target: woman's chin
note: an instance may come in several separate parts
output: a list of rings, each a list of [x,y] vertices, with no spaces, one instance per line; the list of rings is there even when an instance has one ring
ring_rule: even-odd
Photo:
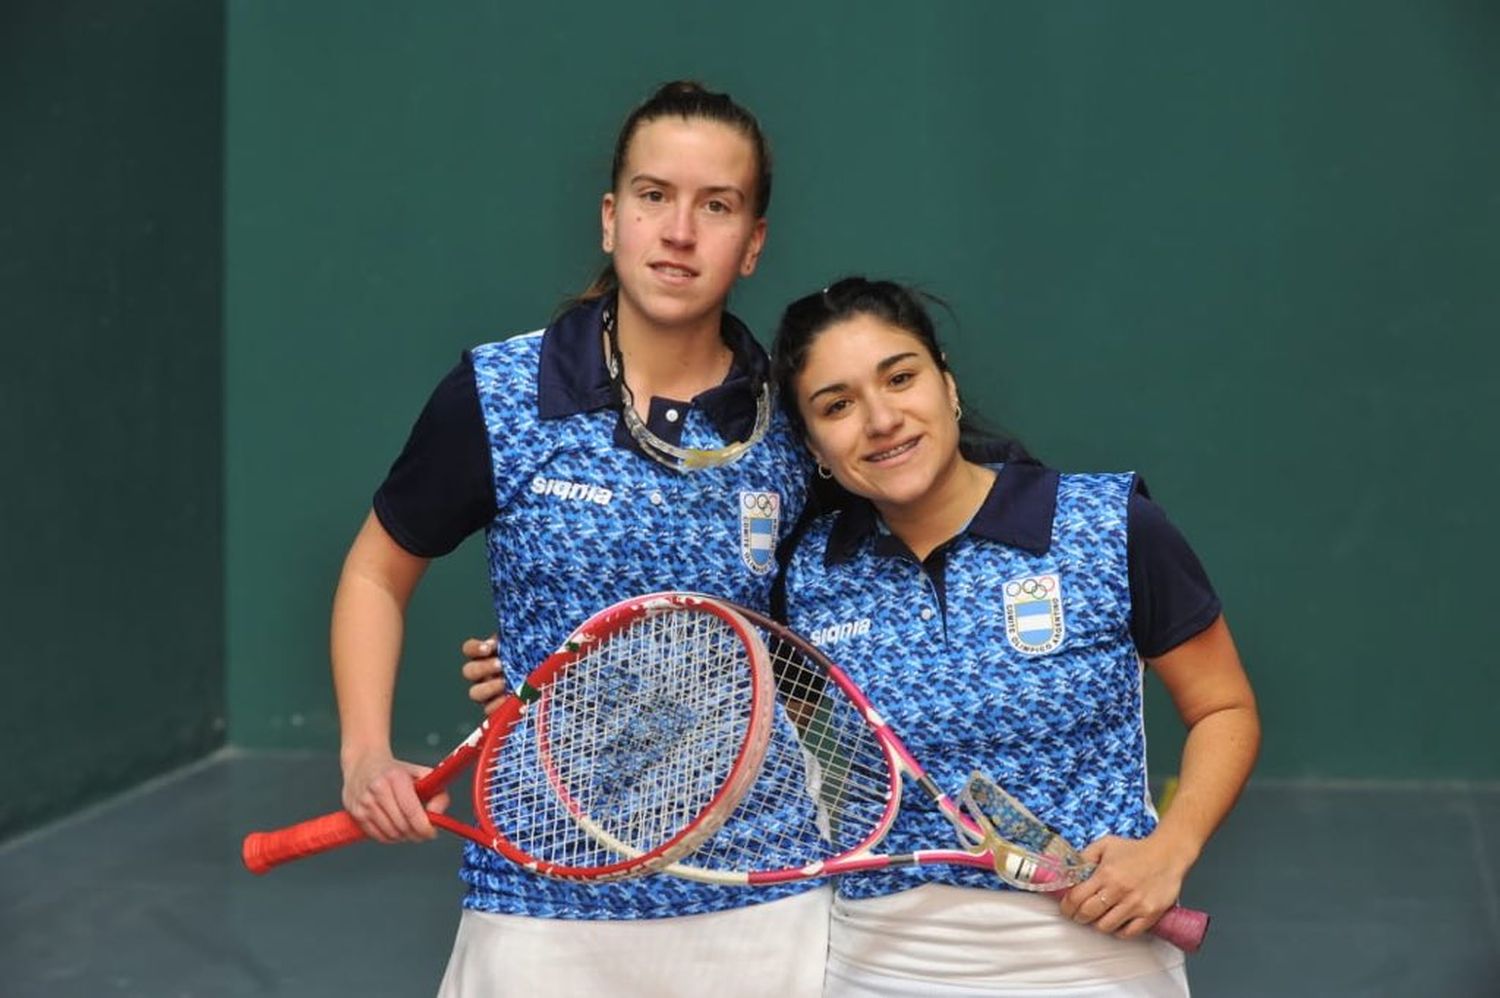
[[[911,476],[901,475],[882,482],[861,481],[858,488],[849,489],[872,502],[879,509],[906,509],[917,506],[927,499],[932,489],[932,484],[929,476],[921,476],[919,480]]]

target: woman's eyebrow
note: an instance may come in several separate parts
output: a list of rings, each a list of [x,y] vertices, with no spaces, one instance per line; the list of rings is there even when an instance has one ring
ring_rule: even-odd
[[[915,351],[907,351],[887,357],[876,364],[875,369],[878,374],[883,372],[907,359],[918,356]],[[824,386],[811,393],[808,397],[809,402],[826,393],[841,391],[847,389],[847,383],[839,382]]]
[[[908,351],[887,357],[876,365],[877,372],[881,373],[893,366],[909,358],[916,357],[917,353],[914,351]]]
[[[632,175],[629,181],[630,185],[645,184],[676,190],[678,186],[669,180],[644,173]],[[705,195],[733,195],[744,201],[746,195],[739,187],[729,184],[723,185],[711,185],[700,189],[698,193]]]

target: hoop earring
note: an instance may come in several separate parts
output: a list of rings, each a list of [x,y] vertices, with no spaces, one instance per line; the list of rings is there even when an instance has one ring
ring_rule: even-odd
[[[816,468],[817,473],[820,478],[827,480],[833,477],[830,469],[819,463]]]
[[[962,418],[962,409],[961,405],[956,404],[954,410],[954,415],[955,421],[960,421]]]

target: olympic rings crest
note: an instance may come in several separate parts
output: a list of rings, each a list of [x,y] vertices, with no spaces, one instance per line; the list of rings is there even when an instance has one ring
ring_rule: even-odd
[[[1005,588],[1006,595],[1014,599],[1024,595],[1032,599],[1044,599],[1049,597],[1057,587],[1057,576],[1050,575],[1009,581]]]
[[[774,566],[774,549],[779,530],[780,512],[780,495],[771,491],[745,491],[740,494],[740,544],[742,560],[754,575],[768,574]]]
[[[1007,639],[1017,651],[1030,655],[1048,654],[1060,646],[1066,635],[1063,594],[1059,574],[1055,572],[1012,579],[1003,583],[1002,588]]]
[[[779,513],[779,495],[772,492],[742,492],[741,497],[742,508],[751,515],[770,516]]]

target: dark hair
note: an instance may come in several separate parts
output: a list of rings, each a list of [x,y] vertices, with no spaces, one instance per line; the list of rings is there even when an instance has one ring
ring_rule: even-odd
[[[935,296],[888,280],[872,280],[859,276],[844,277],[818,292],[799,298],[786,307],[776,330],[772,353],[772,374],[782,404],[797,432],[806,434],[806,427],[797,406],[794,381],[805,365],[808,352],[820,334],[833,325],[864,314],[910,333],[923,345],[941,372],[951,372],[937,336],[936,326],[924,302],[935,304],[951,312],[945,302]],[[959,422],[961,454],[967,459],[979,462],[1037,462],[1019,440],[985,425],[967,410]],[[826,490],[828,483],[822,483],[819,488]]]
[[[633,110],[625,120],[616,139],[611,169],[610,190],[617,190],[625,167],[630,144],[640,126],[654,120],[673,116],[688,120],[704,120],[722,123],[740,132],[751,144],[756,158],[756,179],[752,206],[757,218],[764,218],[769,206],[772,188],[772,159],[769,145],[754,115],[727,94],[710,91],[696,81],[678,80],[663,84],[645,101]],[[589,287],[575,297],[574,302],[593,301],[615,290],[619,284],[611,262],[606,262]]]

